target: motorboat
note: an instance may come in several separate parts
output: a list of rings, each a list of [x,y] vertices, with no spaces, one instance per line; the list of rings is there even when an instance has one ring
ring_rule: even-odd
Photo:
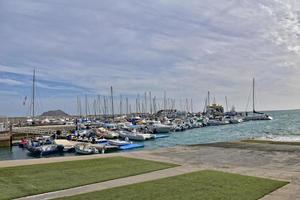
[[[162,124],[159,122],[153,122],[153,121],[149,123],[149,127],[152,132],[155,133],[169,133],[172,127],[168,125]]]
[[[62,152],[64,147],[62,145],[52,144],[40,145],[32,141],[30,141],[26,147],[29,152],[35,155],[39,155],[41,156],[55,153]]]
[[[97,154],[99,153],[98,149],[90,144],[86,143],[80,143],[75,145],[75,150],[77,154],[88,155],[93,154]]]
[[[108,140],[108,144],[117,146],[121,146],[130,144],[133,142],[121,140]]]
[[[143,141],[151,139],[151,134],[144,134],[136,132],[132,131],[134,132],[124,131],[120,131],[119,134],[120,137],[126,140],[130,140]]]

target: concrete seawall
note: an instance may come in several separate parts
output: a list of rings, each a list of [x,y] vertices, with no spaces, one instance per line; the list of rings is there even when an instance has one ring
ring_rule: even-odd
[[[6,132],[0,132],[0,147],[10,147],[12,144],[12,137],[9,131],[4,131]]]

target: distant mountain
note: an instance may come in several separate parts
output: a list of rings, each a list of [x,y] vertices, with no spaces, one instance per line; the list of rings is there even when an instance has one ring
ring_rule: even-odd
[[[63,111],[61,110],[52,110],[54,111],[49,111],[42,113],[41,117],[42,116],[53,116],[54,117],[59,116],[68,117],[69,115]]]

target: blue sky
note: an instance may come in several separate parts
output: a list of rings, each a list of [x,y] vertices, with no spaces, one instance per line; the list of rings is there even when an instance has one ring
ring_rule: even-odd
[[[32,69],[37,68],[39,113],[51,109],[63,109],[71,113],[76,113],[76,96],[87,94],[91,96],[98,94],[109,94],[109,86],[113,86],[117,94],[133,97],[146,91],[152,91],[153,95],[161,97],[166,89],[168,97],[179,99],[193,98],[195,110],[203,108],[206,91],[209,90],[219,103],[224,103],[224,95],[228,96],[229,104],[233,104],[240,110],[245,110],[253,76],[257,79],[257,89],[258,109],[268,110],[273,109],[289,109],[300,108],[300,68],[300,3],[296,0],[200,0],[117,0],[113,1],[81,0],[68,1],[64,0],[0,0],[0,115],[27,115],[28,107],[21,106],[24,96],[30,96]]]

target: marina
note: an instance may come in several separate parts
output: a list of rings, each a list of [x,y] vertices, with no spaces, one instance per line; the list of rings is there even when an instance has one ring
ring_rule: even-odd
[[[112,151],[107,150],[107,152],[116,152],[125,150],[127,151],[134,147],[132,150],[138,151],[144,149],[156,149],[166,147],[171,147],[179,145],[183,145],[204,144],[218,142],[233,141],[258,138],[263,137],[278,137],[285,138],[285,140],[292,140],[300,136],[300,110],[295,110],[293,111],[276,111],[266,112],[268,115],[273,116],[274,120],[258,121],[252,121],[236,124],[230,124],[223,126],[205,126],[205,127],[189,129],[184,131],[173,131],[167,134],[156,134],[157,139],[152,139],[144,141],[131,141],[130,146],[122,146]],[[0,160],[19,159],[41,158],[39,155],[34,157],[24,148],[18,146],[14,146],[10,148],[1,148],[0,153]],[[45,155],[42,157],[72,156],[77,154],[73,152],[59,152],[61,153]],[[107,140],[99,140],[99,144],[107,143]],[[100,130],[104,130],[101,127]],[[99,152],[101,153],[101,148]],[[119,140],[122,141],[126,140]]]
[[[78,155],[87,155],[112,152],[125,150],[138,149],[147,146],[147,148],[155,148],[159,146],[166,147],[179,144],[184,145],[189,144],[189,140],[196,142],[197,135],[174,133],[189,131],[190,133],[202,135],[202,129],[207,127],[232,126],[240,130],[239,124],[247,123],[255,121],[269,121],[274,119],[270,114],[257,112],[255,108],[255,80],[253,77],[252,86],[252,115],[247,112],[236,112],[234,104],[229,112],[227,95],[225,98],[226,104],[226,113],[224,108],[221,104],[217,104],[215,97],[211,103],[211,94],[209,90],[205,100],[205,106],[202,112],[194,112],[193,99],[186,99],[185,109],[181,110],[176,110],[176,99],[168,98],[165,90],[160,108],[155,96],[152,99],[152,93],[145,92],[142,99],[138,93],[135,104],[136,112],[132,112],[126,96],[126,113],[123,113],[123,98],[120,94],[118,109],[119,113],[115,113],[115,100],[113,87],[110,87],[110,96],[101,98],[99,94],[92,104],[94,115],[90,115],[90,104],[86,94],[84,103],[85,111],[85,115],[82,114],[82,104],[79,96],[77,96],[77,106],[78,116],[71,116],[61,111],[51,111],[44,113],[40,116],[36,116],[36,110],[35,106],[36,98],[36,72],[34,68],[32,82],[32,97],[30,105],[30,109],[31,117],[19,121],[15,123],[6,119],[6,125],[1,123],[1,129],[7,132],[0,134],[2,146],[11,146],[15,144],[29,152],[28,156],[41,157],[52,155],[61,155],[65,153],[74,153]],[[218,139],[222,141],[230,141],[230,137],[224,139],[218,135]],[[197,143],[202,143],[217,142],[213,140],[207,141],[197,141]],[[156,140],[166,141],[158,144]],[[168,140],[169,135],[176,135]],[[61,118],[57,115],[65,115]],[[10,157],[4,153],[4,157]],[[48,118],[49,113],[53,116]],[[218,130],[219,134],[223,131]],[[181,135],[180,139],[177,135]],[[148,141],[153,141],[148,144]]]
[[[143,1],[68,1],[64,0],[54,1],[0,1],[0,196],[0,200],[104,200],[300,200],[300,0],[242,1],[171,1],[165,0]]]

